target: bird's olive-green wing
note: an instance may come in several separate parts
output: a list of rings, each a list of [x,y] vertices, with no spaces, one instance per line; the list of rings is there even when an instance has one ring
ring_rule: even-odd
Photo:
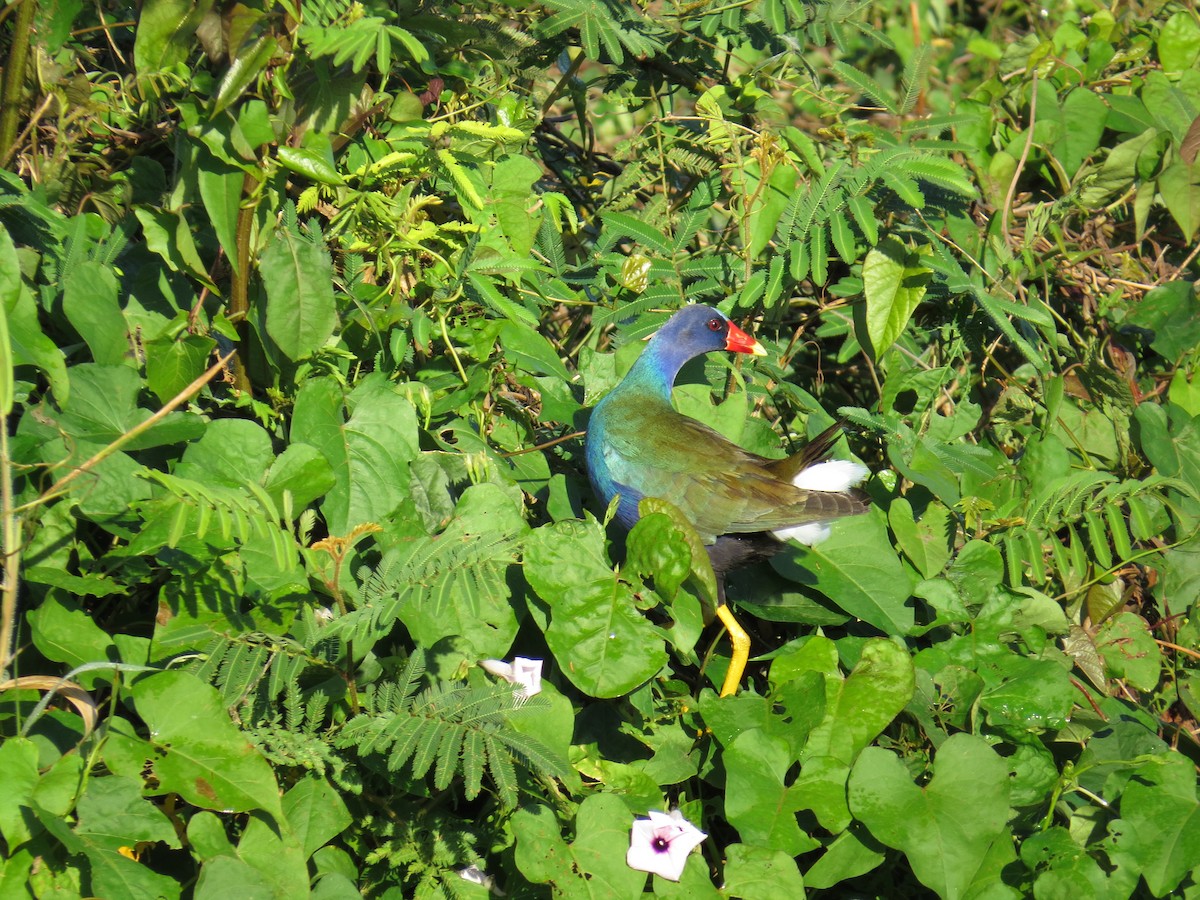
[[[616,483],[645,496],[659,497],[677,506],[693,521],[701,537],[708,542],[721,534],[767,531],[861,512],[862,503],[848,495],[799,489],[771,472],[771,461],[737,447],[713,429],[660,404],[630,403],[615,411],[606,423],[604,456]]]

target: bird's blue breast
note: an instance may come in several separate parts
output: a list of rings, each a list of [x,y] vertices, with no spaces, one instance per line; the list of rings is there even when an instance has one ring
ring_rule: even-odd
[[[639,519],[638,506],[642,495],[628,485],[618,483],[610,466],[606,453],[606,422],[609,411],[606,403],[614,396],[615,392],[609,394],[597,404],[590,419],[585,444],[585,456],[590,482],[593,490],[606,506],[620,493],[620,498],[616,518],[627,530]]]

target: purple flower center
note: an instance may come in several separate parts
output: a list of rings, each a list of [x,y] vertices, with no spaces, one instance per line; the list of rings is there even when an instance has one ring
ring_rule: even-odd
[[[670,846],[670,841],[664,837],[656,835],[651,842],[651,846],[653,850],[660,853],[664,853],[668,851]]]

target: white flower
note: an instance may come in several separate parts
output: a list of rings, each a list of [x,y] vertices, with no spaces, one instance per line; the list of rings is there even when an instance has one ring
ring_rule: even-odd
[[[504,897],[506,893],[494,885],[494,878],[475,865],[473,865],[457,870],[457,874],[464,880],[481,886],[487,888],[493,895]]]
[[[484,670],[522,688],[525,698],[531,697],[541,692],[541,676],[543,661],[539,659],[529,659],[516,656],[511,664],[498,660],[484,660],[480,664]]]
[[[636,819],[631,830],[630,845],[627,855],[627,864],[633,869],[657,874],[678,883],[689,853],[708,836],[686,820],[678,810],[674,810],[669,814],[658,811],[650,811],[647,819]]]

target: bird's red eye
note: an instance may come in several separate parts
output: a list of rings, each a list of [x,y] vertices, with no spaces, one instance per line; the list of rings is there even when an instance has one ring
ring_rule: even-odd
[[[715,317],[708,320],[706,324],[710,331],[717,332],[725,329],[725,322],[719,318]]]

